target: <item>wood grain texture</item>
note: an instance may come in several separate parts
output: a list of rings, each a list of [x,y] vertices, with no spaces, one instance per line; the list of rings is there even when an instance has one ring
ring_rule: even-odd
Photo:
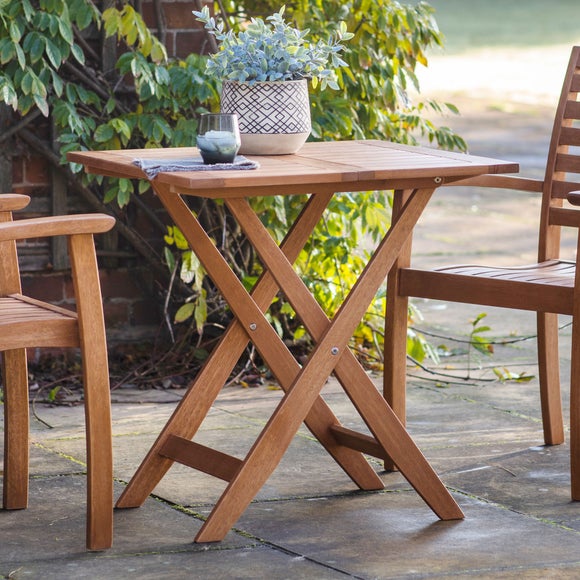
[[[109,216],[97,214],[49,217],[12,221],[12,211],[25,207],[28,202],[27,196],[0,195],[0,350],[3,354],[3,374],[5,390],[5,428],[3,504],[6,509],[26,508],[28,495],[28,433],[29,429],[26,348],[39,347],[80,347],[82,355],[88,472],[86,545],[89,550],[101,550],[111,547],[113,538],[112,517],[112,441],[110,399],[106,341],[98,270],[93,235],[110,230],[116,221]],[[77,311],[73,312],[21,294],[16,239],[67,236]]]
[[[155,178],[156,182],[172,185],[181,194],[220,198],[239,196],[242,189],[244,198],[264,194],[259,188],[269,188],[270,194],[281,194],[276,188],[282,188],[282,194],[299,193],[298,188],[311,188],[312,192],[335,184],[335,191],[363,191],[357,182],[397,181],[414,180],[413,186],[417,187],[417,178],[430,179],[430,185],[437,184],[433,179],[456,178],[491,173],[518,172],[518,165],[514,163],[421,147],[414,147],[371,140],[312,143],[307,143],[295,155],[265,156],[247,156],[261,165],[257,170],[208,171],[161,173]],[[66,156],[69,161],[84,164],[87,172],[120,177],[145,177],[144,173],[132,162],[137,158],[186,159],[200,155],[196,148],[170,148],[151,150],[130,150],[95,152],[71,152]]]

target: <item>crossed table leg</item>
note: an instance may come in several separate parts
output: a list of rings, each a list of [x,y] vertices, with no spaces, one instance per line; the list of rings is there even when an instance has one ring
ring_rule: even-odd
[[[415,190],[398,220],[392,227],[335,317],[330,322],[291,266],[316,224],[333,194],[314,194],[279,248],[244,199],[229,199],[227,205],[262,259],[266,271],[249,295],[180,197],[159,184],[155,190],[236,316],[220,343],[186,394],[118,502],[116,507],[135,507],[141,504],[173,463],[177,461],[226,480],[229,484],[194,540],[200,542],[221,541],[276,467],[303,421],[345,471],[361,489],[379,489],[384,486],[361,452],[393,461],[411,484],[441,519],[460,519],[462,512],[348,348],[349,339],[408,237],[430,197],[432,190]],[[191,441],[249,339],[253,342],[285,391],[285,395],[244,460],[239,460]],[[302,369],[263,315],[278,289],[286,295],[317,345]],[[324,383],[333,371],[374,436],[363,435],[344,428],[319,395]]]

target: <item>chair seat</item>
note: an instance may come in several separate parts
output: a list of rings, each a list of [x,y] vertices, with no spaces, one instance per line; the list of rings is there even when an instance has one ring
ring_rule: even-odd
[[[436,268],[435,271],[451,274],[516,281],[571,287],[574,287],[575,266],[575,262],[556,260],[550,260],[544,262],[517,267],[495,267],[472,265],[460,265],[440,268]]]
[[[399,291],[400,295],[518,309],[565,314],[572,314],[573,304],[575,262],[550,260],[544,262],[518,267],[495,267],[472,265],[461,265],[445,267],[430,271],[407,268],[401,269],[400,274]]]
[[[77,313],[17,294],[0,297],[0,351],[20,348],[49,346],[62,347],[79,347],[79,339],[77,327]]]

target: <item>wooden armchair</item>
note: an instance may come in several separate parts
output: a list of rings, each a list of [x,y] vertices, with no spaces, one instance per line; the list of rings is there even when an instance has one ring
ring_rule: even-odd
[[[106,232],[114,226],[115,218],[100,214],[59,216],[12,221],[12,212],[23,208],[30,202],[27,196],[12,194],[0,195],[0,346],[3,379],[5,424],[4,450],[3,506],[6,510],[27,508],[28,494],[29,432],[29,407],[26,347],[80,347],[82,355],[86,428],[88,476],[87,549],[96,550],[108,548],[112,543],[113,484],[112,475],[112,436],[107,351],[99,280],[93,234]],[[22,295],[16,247],[16,240],[54,236],[67,235],[77,309],[76,313]]]
[[[389,275],[386,321],[384,394],[401,420],[405,419],[405,386],[407,310],[409,296],[535,311],[537,312],[539,372],[541,402],[545,444],[562,444],[564,437],[560,392],[557,314],[573,315],[572,347],[570,441],[571,453],[571,491],[573,500],[580,500],[580,284],[575,263],[559,259],[561,226],[580,228],[580,211],[570,206],[580,204],[580,181],[574,181],[574,174],[580,174],[580,155],[576,149],[580,144],[580,101],[580,47],[573,47],[555,117],[544,180],[490,175],[463,181],[458,184],[542,192],[539,240],[538,263],[521,267],[505,268],[465,265],[427,271],[411,268],[411,240]],[[398,211],[394,208],[394,220]]]

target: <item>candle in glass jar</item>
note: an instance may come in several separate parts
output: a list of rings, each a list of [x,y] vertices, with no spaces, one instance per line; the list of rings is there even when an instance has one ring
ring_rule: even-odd
[[[198,136],[197,141],[198,147],[204,151],[213,152],[219,152],[225,154],[230,154],[235,151],[237,147],[236,138],[234,133],[227,131],[211,130],[202,135]]]
[[[236,116],[229,114],[203,114],[200,119],[199,130],[197,140],[197,145],[205,164],[228,163],[232,163],[235,159],[236,154],[240,147],[240,136]]]

